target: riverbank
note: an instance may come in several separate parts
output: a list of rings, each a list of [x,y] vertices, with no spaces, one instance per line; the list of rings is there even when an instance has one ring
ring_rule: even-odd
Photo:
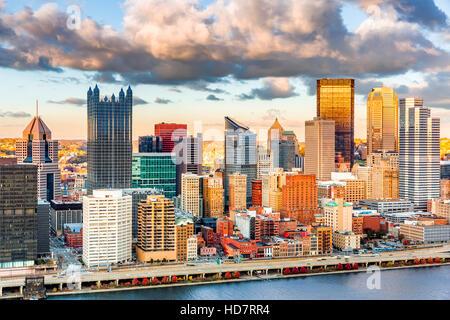
[[[171,283],[155,285],[125,287],[105,288],[85,289],[73,291],[52,292],[48,292],[48,296],[56,297],[54,296],[76,295],[104,293],[112,292],[129,291],[152,289],[156,289],[204,285],[227,283],[233,283],[255,281],[284,279],[305,277],[329,275],[333,275],[355,273],[362,273],[367,272],[367,268],[360,268],[355,270],[346,270],[334,271],[320,272],[302,273],[285,275],[278,274],[254,276],[242,275],[239,279],[215,280],[208,280],[192,282],[175,283]],[[450,266],[450,262],[445,263],[410,265],[391,267],[383,267],[379,269],[382,271],[397,270],[408,269],[443,266],[446,267]],[[14,297],[1,297],[5,299],[14,299],[21,298],[18,296]]]

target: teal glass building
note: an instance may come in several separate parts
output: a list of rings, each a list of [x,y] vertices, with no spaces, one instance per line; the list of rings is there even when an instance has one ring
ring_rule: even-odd
[[[163,194],[168,198],[176,197],[176,158],[175,153],[133,153],[132,162],[132,188],[153,188],[163,190]]]

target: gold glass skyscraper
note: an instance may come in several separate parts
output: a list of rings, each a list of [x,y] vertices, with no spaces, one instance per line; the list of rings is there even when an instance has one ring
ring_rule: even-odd
[[[344,158],[351,166],[353,165],[354,151],[354,79],[317,79],[317,116],[329,120],[335,120],[335,153],[340,152]]]
[[[368,154],[374,152],[383,150],[386,151],[398,152],[398,97],[396,92],[391,88],[382,86],[372,89],[368,96],[367,103],[367,130]]]

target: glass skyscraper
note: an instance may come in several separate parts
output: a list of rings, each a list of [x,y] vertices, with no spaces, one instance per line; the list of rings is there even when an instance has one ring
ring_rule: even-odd
[[[109,100],[106,96],[100,100],[100,93],[97,84],[93,92],[90,87],[87,94],[88,128],[87,157],[88,157],[87,182],[88,194],[92,194],[92,190],[113,188],[118,189],[130,188],[132,179],[132,89],[129,87],[125,95],[123,88],[120,92],[118,100],[113,94]]]
[[[413,202],[415,210],[427,211],[427,200],[440,197],[440,118],[431,118],[431,113],[429,108],[423,106],[423,100],[420,98],[408,98],[404,99],[400,99],[400,129],[399,138],[400,142],[399,159],[399,197]]]
[[[247,176],[247,203],[251,203],[252,193],[252,180],[257,178],[257,147],[256,134],[250,131],[249,128],[228,117],[225,117],[225,174],[224,178],[226,206],[229,206],[229,175],[235,173],[239,173]]]
[[[317,116],[329,120],[335,120],[335,153],[340,152],[344,158],[344,161],[353,165],[354,151],[354,79],[319,79],[317,82]]]
[[[175,153],[134,153],[132,163],[132,188],[153,188],[162,190],[164,195],[169,199],[176,196],[176,168]]]

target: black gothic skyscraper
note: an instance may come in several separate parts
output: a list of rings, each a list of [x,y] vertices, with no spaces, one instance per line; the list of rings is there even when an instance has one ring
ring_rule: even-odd
[[[106,96],[100,100],[100,92],[97,84],[93,91],[90,87],[87,95],[88,129],[87,158],[88,156],[87,180],[88,194],[92,194],[92,191],[96,189],[113,188],[131,188],[132,174],[132,92],[130,86],[125,94],[122,88],[117,101],[114,93],[109,100]]]

